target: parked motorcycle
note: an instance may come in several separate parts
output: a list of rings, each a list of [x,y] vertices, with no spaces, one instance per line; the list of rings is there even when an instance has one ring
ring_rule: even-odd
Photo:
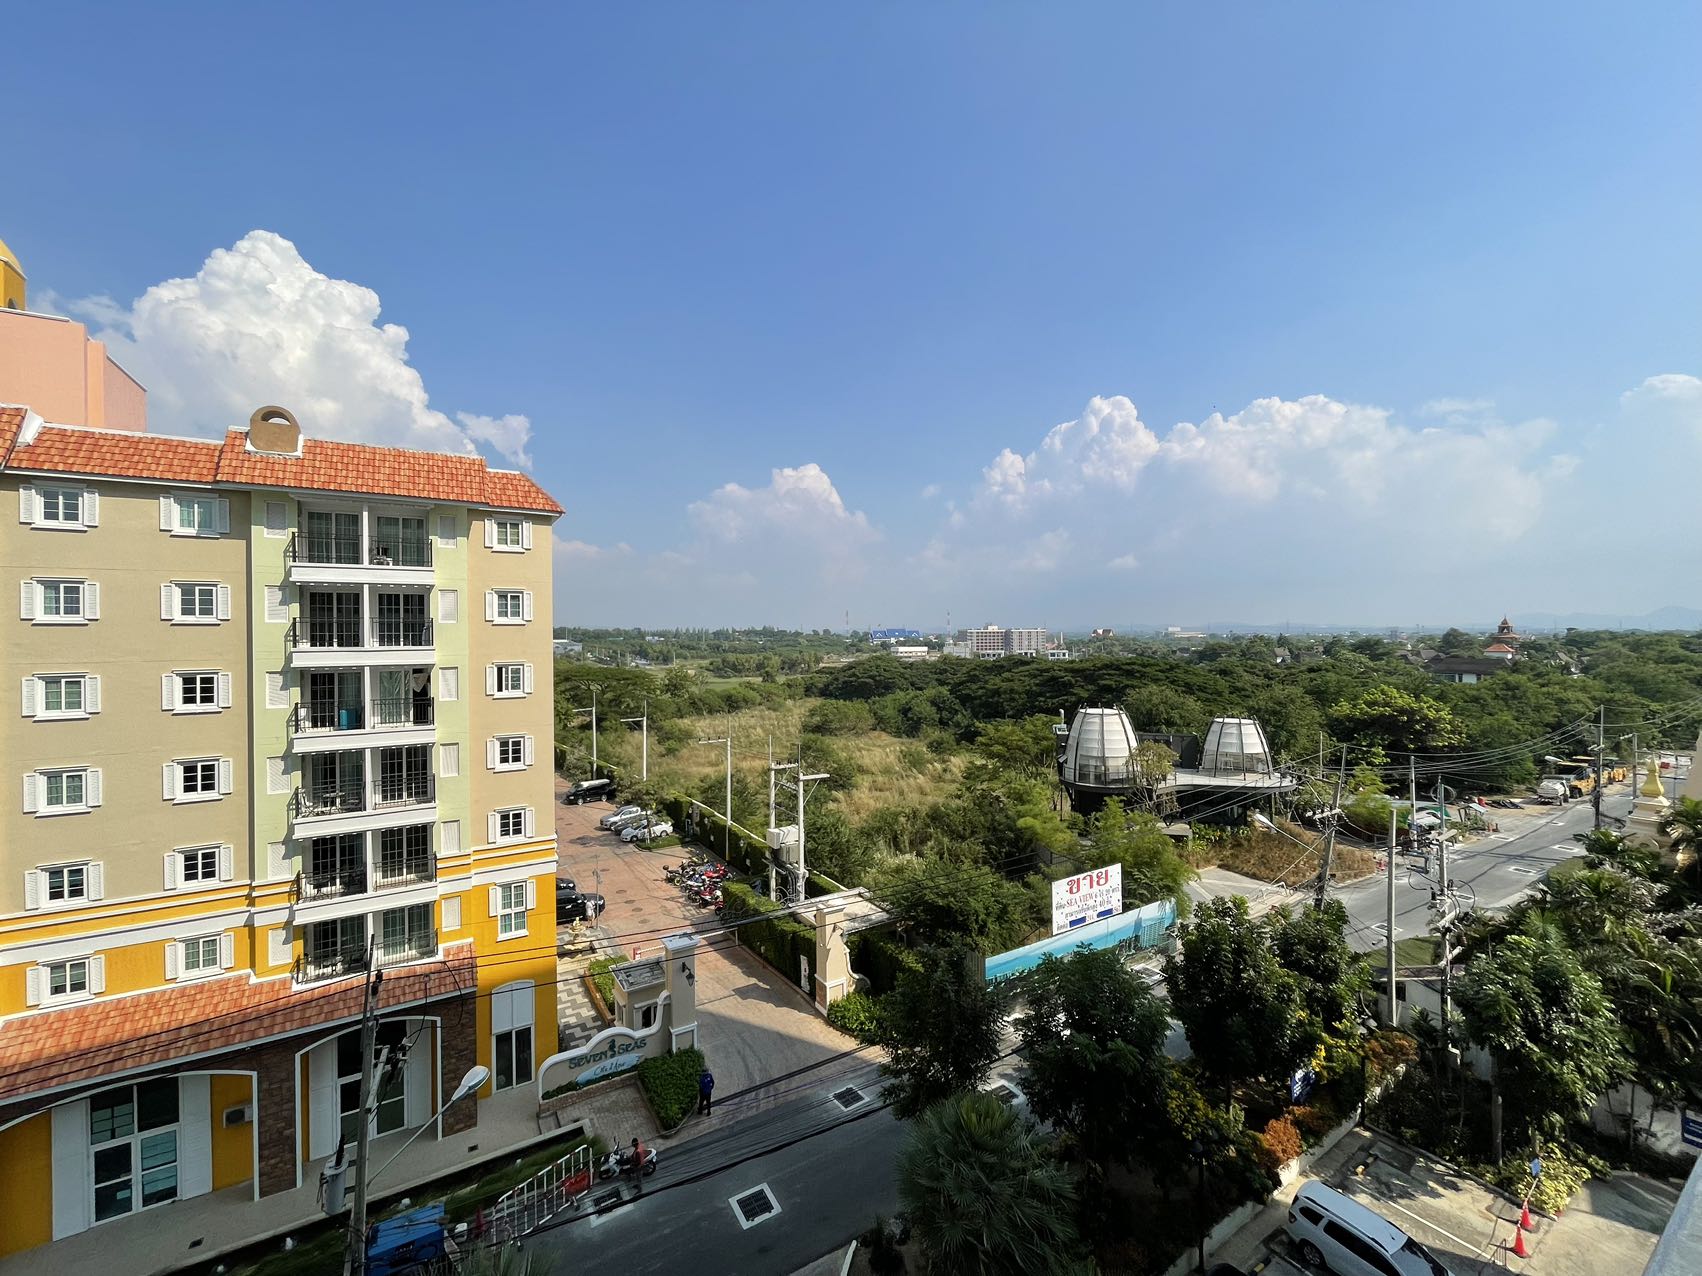
[[[603,1181],[631,1172],[633,1168],[633,1150],[629,1147],[610,1150],[598,1165],[598,1177]],[[658,1162],[658,1154],[655,1148],[647,1145],[644,1150],[643,1173],[647,1177],[655,1172]]]

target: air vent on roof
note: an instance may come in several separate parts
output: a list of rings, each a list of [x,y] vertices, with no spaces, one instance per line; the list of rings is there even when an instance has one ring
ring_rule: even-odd
[[[290,410],[273,405],[257,408],[251,416],[248,432],[248,446],[250,450],[271,455],[301,456],[301,428]]]

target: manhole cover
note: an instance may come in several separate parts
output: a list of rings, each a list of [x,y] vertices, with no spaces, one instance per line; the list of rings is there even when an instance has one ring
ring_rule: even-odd
[[[833,1093],[831,1097],[843,1110],[850,1110],[866,1102],[867,1098],[860,1090],[854,1087],[848,1086]]]
[[[728,1199],[742,1229],[748,1229],[778,1214],[782,1209],[765,1183]]]
[[[622,1203],[622,1195],[618,1188],[599,1193],[592,1200],[592,1208],[596,1211],[601,1212],[614,1208]]]

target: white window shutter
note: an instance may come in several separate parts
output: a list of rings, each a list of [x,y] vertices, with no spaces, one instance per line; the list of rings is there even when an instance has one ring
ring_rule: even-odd
[[[527,880],[525,883],[525,906],[528,912],[536,908],[536,884],[534,880]]]
[[[441,902],[441,929],[446,932],[461,930],[461,900],[459,896],[445,897]]]
[[[454,516],[439,515],[436,520],[437,532],[436,538],[440,547],[447,548],[453,548],[456,540],[456,525]]]
[[[530,837],[534,836],[534,812],[532,807],[526,807],[523,812],[523,833],[525,837]]]
[[[494,548],[496,544],[496,522],[494,518],[487,517],[484,521],[484,544],[486,548]]]
[[[100,619],[100,597],[98,584],[93,581],[83,581],[83,614],[85,619],[92,620]]]
[[[84,491],[83,496],[83,521],[85,526],[92,527],[98,526],[99,518],[99,495],[97,491],[91,488]]]
[[[497,692],[497,666],[493,665],[487,665],[486,670],[486,695],[494,696]]]
[[[162,710],[171,711],[177,707],[176,703],[178,687],[178,679],[176,675],[169,673],[161,676],[161,704]]]
[[[99,994],[105,992],[105,974],[104,955],[95,955],[89,959],[88,968],[88,975],[89,989],[91,993]]]
[[[230,708],[232,704],[232,675],[228,672],[218,672],[217,677],[217,702],[220,708]]]
[[[19,521],[23,524],[32,524],[36,519],[36,498],[33,486],[26,484],[21,486],[19,490],[20,504]]]
[[[163,858],[163,885],[165,890],[175,890],[179,883],[179,869],[181,858],[176,851],[166,853]]]
[[[497,616],[496,597],[496,592],[493,590],[487,590],[485,596],[486,607],[485,608],[487,621],[495,621]]]
[[[267,758],[267,793],[272,794],[284,794],[289,792],[289,775],[285,758],[280,756]]]
[[[534,737],[528,734],[523,737],[523,763],[530,768],[534,763]]]
[[[458,623],[458,591],[451,589],[445,589],[438,592],[438,620],[442,623]]]
[[[103,864],[99,862],[92,862],[87,866],[86,875],[87,896],[90,901],[100,901],[104,896],[104,873]]]
[[[165,976],[167,980],[174,980],[179,977],[181,966],[181,957],[182,945],[176,941],[170,941],[165,948]]]
[[[230,530],[230,503],[228,499],[220,498],[216,503],[217,531],[221,534],[228,534]]]
[[[44,970],[38,966],[30,966],[26,972],[26,1006],[33,1007],[41,1005],[44,999],[43,993],[44,985]]]
[[[167,621],[176,620],[177,589],[172,583],[165,583],[160,586],[160,619]]]
[[[234,951],[235,937],[233,932],[228,931],[221,933],[219,939],[219,964],[221,969],[232,969],[235,964],[235,956]]]
[[[98,768],[89,768],[85,774],[85,796],[86,804],[91,808],[102,806],[102,770]]]
[[[34,718],[37,712],[38,698],[38,683],[36,678],[32,676],[26,676],[21,681],[22,715],[28,718]]]
[[[501,912],[500,904],[500,887],[491,885],[488,889],[488,909],[490,916],[495,917]]]
[[[221,583],[216,586],[216,596],[217,618],[222,621],[231,620],[231,587]]]
[[[439,746],[439,774],[444,778],[454,778],[459,776],[459,743],[447,743]]]
[[[493,811],[487,814],[487,841],[494,843],[499,839],[499,816],[497,812]]]
[[[84,710],[90,714],[98,714],[101,710],[101,678],[97,675],[87,675],[84,681]]]
[[[168,495],[163,495],[159,498],[160,504],[160,530],[171,531],[175,530],[175,507],[174,498]]]
[[[285,709],[289,707],[286,674],[280,671],[266,673],[266,701],[268,709]]]
[[[26,579],[21,582],[20,593],[20,619],[33,620],[37,613],[37,583],[31,579]]]
[[[288,930],[281,926],[268,930],[268,952],[269,964],[274,967],[288,964],[290,956],[290,944]]]
[[[533,694],[534,686],[533,665],[529,662],[523,664],[523,689],[526,695]]]
[[[162,767],[163,785],[163,797],[167,800],[174,800],[177,795],[178,766],[174,763],[167,763]]]
[[[33,910],[41,907],[41,878],[38,870],[31,869],[25,871],[25,886],[24,897],[26,910]]]
[[[289,619],[288,606],[285,600],[283,585],[265,585],[264,590],[265,619],[267,623],[286,623]]]
[[[533,594],[531,590],[526,590],[521,593],[522,601],[522,614],[521,619],[525,622],[531,622],[533,618]]]
[[[264,514],[265,518],[265,531],[268,536],[277,537],[284,535],[287,529],[287,508],[283,501],[266,501]]]
[[[524,550],[531,550],[533,542],[533,531],[531,522],[527,520],[521,520],[521,545]]]
[[[219,881],[231,881],[234,876],[234,847],[229,844],[223,844],[218,849]]]
[[[487,768],[493,770],[497,768],[499,744],[498,739],[494,737],[487,740]]]
[[[38,773],[32,772],[26,774],[23,779],[23,809],[25,813],[36,813],[41,807],[41,788],[40,777]]]
[[[461,825],[459,820],[441,822],[439,837],[439,853],[444,855],[457,854],[461,851]]]
[[[220,758],[218,762],[218,791],[222,794],[230,794],[234,787],[234,769],[233,760],[229,758]]]
[[[458,667],[448,667],[439,669],[439,698],[446,702],[458,701],[459,695],[459,672]]]

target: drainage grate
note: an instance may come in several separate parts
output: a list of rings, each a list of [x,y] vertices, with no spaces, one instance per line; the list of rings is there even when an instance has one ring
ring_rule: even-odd
[[[867,1096],[851,1085],[833,1093],[831,1097],[842,1109],[848,1111],[867,1102]]]
[[[600,1213],[615,1208],[622,1203],[622,1194],[618,1187],[597,1194],[592,1198],[591,1205],[594,1210]]]
[[[748,1229],[778,1214],[781,1208],[767,1184],[763,1184],[730,1198],[729,1202],[742,1229]]]

